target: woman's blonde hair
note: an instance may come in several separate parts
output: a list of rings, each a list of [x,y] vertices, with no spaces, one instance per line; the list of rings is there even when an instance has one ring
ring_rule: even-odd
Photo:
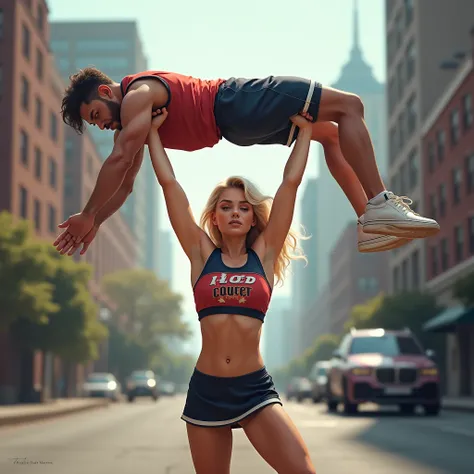
[[[225,189],[232,188],[242,189],[246,200],[252,205],[256,222],[256,225],[251,228],[246,237],[246,247],[250,248],[258,237],[266,227],[269,219],[273,198],[262,194],[254,184],[245,178],[237,176],[233,176],[218,184],[208,199],[207,203],[201,217],[200,222],[201,227],[207,232],[214,244],[219,248],[222,244],[222,235],[217,226],[212,223],[212,215],[216,208],[220,195]],[[293,229],[290,229],[280,253],[275,261],[274,270],[274,274],[278,283],[283,283],[286,270],[292,260],[299,259],[307,260],[302,250],[298,245],[298,240],[308,238],[297,232]]]

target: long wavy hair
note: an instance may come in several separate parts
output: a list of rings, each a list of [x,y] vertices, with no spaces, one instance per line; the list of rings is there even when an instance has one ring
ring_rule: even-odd
[[[237,176],[232,176],[217,185],[210,195],[200,220],[201,228],[207,232],[214,244],[218,247],[222,247],[222,235],[217,226],[212,223],[212,215],[216,208],[220,195],[225,189],[232,188],[242,189],[246,200],[252,205],[256,222],[256,225],[251,228],[246,237],[246,247],[251,248],[257,238],[264,230],[268,224],[273,198],[262,194],[254,184],[245,178]],[[301,259],[307,261],[306,257],[301,249],[298,245],[298,240],[305,240],[309,238],[298,232],[293,229],[290,229],[286,238],[283,246],[275,262],[274,269],[274,274],[277,283],[283,284],[284,279],[286,272],[291,260]]]

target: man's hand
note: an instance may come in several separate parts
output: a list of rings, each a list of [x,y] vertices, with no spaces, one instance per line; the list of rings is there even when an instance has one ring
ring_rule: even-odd
[[[75,243],[79,244],[83,239],[92,229],[94,225],[94,216],[92,215],[82,213],[78,213],[70,217],[57,227],[67,229],[57,238],[53,244],[61,254],[65,254]]]
[[[63,255],[67,252],[67,256],[73,256],[81,245],[83,246],[80,252],[80,255],[84,255],[95,237],[100,226],[96,222],[89,232],[79,243],[75,242],[71,239],[64,247],[60,253]]]

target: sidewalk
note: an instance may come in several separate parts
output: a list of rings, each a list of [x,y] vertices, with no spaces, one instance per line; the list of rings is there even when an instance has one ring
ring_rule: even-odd
[[[452,410],[465,411],[469,411],[474,412],[474,397],[443,397],[442,401],[442,405],[443,409]]]
[[[108,407],[110,401],[106,399],[94,399],[73,398],[69,399],[60,399],[50,402],[42,404],[28,404],[6,405],[0,405],[0,427],[3,426],[48,419],[51,418],[93,409]]]

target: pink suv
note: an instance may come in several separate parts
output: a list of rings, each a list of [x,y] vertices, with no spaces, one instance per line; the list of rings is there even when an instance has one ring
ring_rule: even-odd
[[[334,352],[328,372],[327,401],[328,411],[335,411],[339,403],[343,403],[345,413],[356,413],[359,403],[370,402],[382,405],[398,405],[402,413],[413,413],[417,405],[422,405],[427,415],[437,415],[440,410],[440,381],[437,367],[432,359],[434,355],[432,351],[424,352],[420,344],[410,330],[393,331],[381,329],[360,330],[353,329],[343,339],[338,349]]]

